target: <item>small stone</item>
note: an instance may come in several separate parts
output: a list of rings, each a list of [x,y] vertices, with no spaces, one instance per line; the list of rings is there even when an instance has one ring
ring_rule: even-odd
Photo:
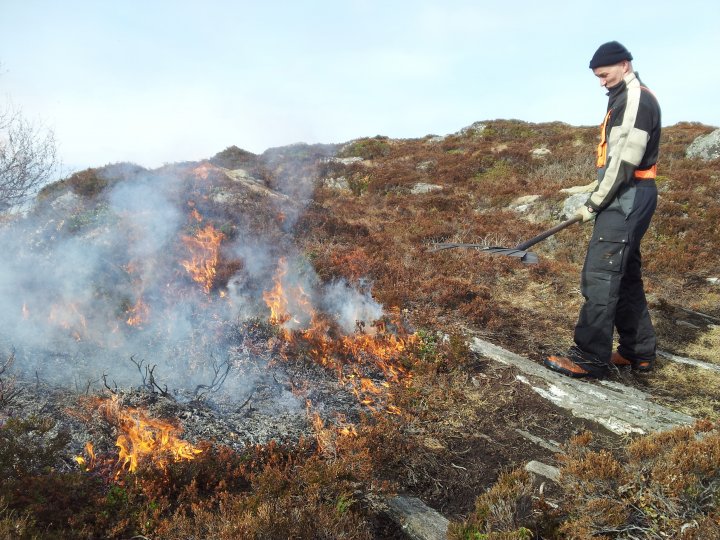
[[[443,187],[439,185],[424,183],[416,183],[411,189],[411,194],[423,194],[435,191],[443,190]]]
[[[534,149],[530,152],[534,160],[535,159],[539,159],[543,158],[548,155],[551,154],[551,150],[547,149],[548,148],[540,147],[542,148],[538,148]]]

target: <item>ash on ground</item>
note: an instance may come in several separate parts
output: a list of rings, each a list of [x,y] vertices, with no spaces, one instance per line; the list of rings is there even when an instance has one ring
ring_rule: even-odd
[[[78,466],[72,457],[81,454],[86,443],[91,442],[97,453],[112,456],[118,434],[116,428],[103,418],[98,404],[107,399],[115,398],[121,407],[141,409],[150,417],[173,423],[182,429],[181,437],[191,443],[207,441],[240,450],[248,446],[266,444],[272,440],[289,443],[313,435],[312,416],[317,413],[329,425],[339,418],[344,422],[358,420],[360,414],[367,411],[348,388],[342,385],[335,372],[327,369],[300,353],[295,356],[288,355],[285,342],[261,332],[244,334],[240,343],[227,347],[223,361],[219,363],[206,357],[206,368],[215,374],[193,388],[173,388],[164,384],[162,370],[134,358],[127,361],[136,372],[137,384],[120,386],[110,377],[75,384],[75,388],[50,383],[46,378],[25,373],[13,376],[14,396],[0,411],[0,425],[10,417],[25,418],[33,416],[53,419],[56,423],[53,431],[66,430],[71,436],[66,463],[68,470]]]

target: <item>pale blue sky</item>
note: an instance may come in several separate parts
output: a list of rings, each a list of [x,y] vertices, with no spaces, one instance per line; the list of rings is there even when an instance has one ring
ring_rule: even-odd
[[[595,125],[601,122],[607,98],[587,65],[597,46],[608,40],[620,40],[634,54],[636,70],[661,101],[664,126],[687,120],[720,126],[720,72],[718,68],[720,3],[711,0],[600,2],[594,1],[334,0],[276,1],[62,0],[0,0],[0,102],[12,101],[29,118],[40,120],[55,131],[60,153],[68,170],[122,161],[153,167],[169,162],[203,159],[233,144],[257,153],[271,147],[300,142],[336,143],[373,135],[408,138],[450,133],[481,119],[512,118],[533,122],[560,121],[575,125]]]

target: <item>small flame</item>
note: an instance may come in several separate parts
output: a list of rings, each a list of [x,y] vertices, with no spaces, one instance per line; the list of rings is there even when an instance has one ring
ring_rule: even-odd
[[[348,422],[343,415],[338,415],[334,426],[326,424],[317,411],[312,411],[312,404],[306,400],[306,410],[310,420],[318,447],[320,452],[326,454],[335,453],[339,442],[344,438],[355,438],[359,435],[354,424]]]
[[[150,310],[149,306],[143,301],[142,297],[140,297],[132,308],[127,311],[128,316],[126,323],[131,326],[140,327],[143,323],[148,322]]]
[[[181,262],[182,265],[194,281],[198,283],[202,286],[205,293],[209,293],[212,288],[216,273],[216,268],[219,258],[219,250],[221,242],[224,238],[224,234],[214,228],[212,224],[208,224],[197,232],[195,236],[183,236],[182,240],[190,253],[190,258]]]
[[[193,208],[189,216],[199,223],[200,222],[202,222],[203,218],[196,208]]]
[[[287,260],[283,257],[278,262],[278,267],[273,278],[274,286],[271,290],[263,292],[263,298],[270,311],[270,323],[275,325],[286,326],[290,325],[296,327],[302,326],[302,319],[309,321],[315,316],[310,300],[310,296],[300,286],[286,287],[282,284],[288,272]]]
[[[270,311],[270,316],[269,320],[272,325],[280,325],[286,322],[290,318],[288,314],[288,301],[282,283],[283,278],[287,273],[287,264],[285,259],[281,257],[274,278],[274,287],[269,291],[263,291],[263,298]]]
[[[68,331],[76,341],[82,341],[82,336],[87,332],[87,323],[85,317],[79,310],[76,304],[72,303],[65,304],[67,305],[51,304],[48,321]]]
[[[162,420],[150,418],[146,413],[138,409],[130,408],[121,408],[116,398],[105,402],[101,407],[103,412],[108,420],[115,424],[120,432],[116,441],[116,445],[119,449],[118,463],[121,470],[132,472],[136,471],[140,461],[150,461],[163,469],[167,467],[170,462],[176,462],[193,459],[203,451],[189,443],[179,438],[182,429]]]
[[[192,170],[192,172],[198,179],[207,180],[209,176],[210,170],[214,167],[208,163],[203,163]]]
[[[89,458],[87,459],[82,456],[76,456],[75,459],[76,462],[87,471],[93,470],[95,468],[96,460],[96,456],[94,450],[93,444],[89,441],[85,444],[85,452]]]

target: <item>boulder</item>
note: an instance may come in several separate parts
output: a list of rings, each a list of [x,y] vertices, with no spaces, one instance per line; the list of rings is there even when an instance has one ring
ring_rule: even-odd
[[[691,158],[698,158],[707,161],[720,158],[720,128],[719,128],[709,134],[697,137],[688,147],[686,151],[686,157]]]
[[[342,191],[350,191],[351,188],[347,179],[344,175],[339,177],[330,177],[323,180],[323,185],[328,188],[337,190]]]
[[[470,125],[463,128],[456,133],[456,135],[461,136],[470,136],[481,135],[484,130],[485,130],[487,126],[486,122],[478,121]]]
[[[407,537],[413,540],[443,540],[447,538],[447,532],[449,524],[449,520],[417,498],[403,495],[398,495],[386,500],[387,513],[391,519],[400,525]]]
[[[515,378],[529,386],[539,395],[561,407],[571,411],[574,416],[591,420],[617,434],[644,433],[667,430],[680,426],[693,425],[695,419],[681,412],[672,410],[655,403],[652,397],[637,388],[621,384],[611,380],[592,381],[581,379],[574,379],[550,370],[536,362],[478,338],[473,338],[469,343],[470,349],[478,354],[514,368],[519,371]]]
[[[356,163],[363,162],[364,158],[357,156],[353,156],[351,157],[330,157],[322,159],[321,162],[326,163],[335,163],[347,166]]]
[[[438,163],[434,160],[428,160],[420,162],[416,166],[416,170],[423,172],[427,172],[434,168],[437,164]]]

